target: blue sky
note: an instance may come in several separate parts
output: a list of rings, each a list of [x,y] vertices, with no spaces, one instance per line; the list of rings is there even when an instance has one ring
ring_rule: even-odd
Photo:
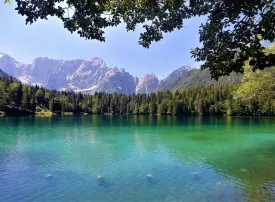
[[[133,32],[127,32],[124,25],[114,28],[108,28],[106,31],[106,42],[91,41],[81,38],[76,34],[72,34],[65,30],[61,21],[55,17],[48,20],[41,20],[31,25],[25,25],[24,18],[18,14],[14,9],[15,5],[6,5],[0,2],[0,22],[1,26],[0,37],[0,52],[7,53],[20,62],[31,63],[35,57],[48,57],[56,59],[89,59],[97,56],[103,59],[109,67],[115,67],[123,68],[135,76],[141,76],[150,73],[154,73],[160,78],[164,78],[174,70],[179,68],[184,65],[188,65],[199,68],[199,64],[194,61],[190,54],[190,49],[199,46],[199,39],[198,32],[199,26],[204,20],[197,18],[186,21],[182,30],[171,33],[165,35],[163,40],[157,43],[153,43],[149,50],[138,45],[139,32],[141,28]]]

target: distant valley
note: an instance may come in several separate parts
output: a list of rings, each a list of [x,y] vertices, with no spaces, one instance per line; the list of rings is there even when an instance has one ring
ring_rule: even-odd
[[[75,60],[57,60],[44,57],[35,58],[32,64],[24,64],[17,61],[7,54],[0,53],[0,76],[11,76],[25,84],[42,86],[48,89],[55,90],[65,90],[86,93],[102,92],[111,93],[115,92],[128,94],[139,93],[144,93],[148,94],[154,92],[164,90],[173,90],[214,85],[236,84],[240,83],[242,75],[240,74],[233,73],[229,76],[221,77],[218,82],[211,79],[210,73],[207,69],[202,71],[188,66],[184,66],[174,71],[164,79],[160,80],[152,73],[139,78],[131,75],[125,69],[116,67],[112,68],[109,68],[102,59],[97,57],[87,60],[83,60],[79,59]]]

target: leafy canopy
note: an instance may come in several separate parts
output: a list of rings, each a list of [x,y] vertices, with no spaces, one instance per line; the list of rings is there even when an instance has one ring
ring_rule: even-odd
[[[212,77],[217,78],[222,75],[229,75],[231,71],[239,72],[243,72],[244,62],[251,58],[250,64],[254,70],[271,66],[275,64],[275,56],[273,53],[265,54],[262,41],[274,42],[275,36],[275,4],[274,0],[14,0],[17,4],[18,13],[26,17],[26,23],[32,23],[39,19],[46,19],[50,16],[56,16],[62,20],[65,28],[72,32],[76,32],[82,37],[89,39],[95,39],[101,41],[105,41],[104,32],[104,28],[116,26],[125,21],[127,31],[133,31],[139,24],[143,25],[144,31],[140,36],[139,43],[148,49],[152,42],[161,40],[164,33],[183,28],[183,20],[198,16],[205,16],[207,19],[205,23],[200,26],[199,34],[202,47],[196,48],[191,51],[193,57],[198,61],[203,61],[202,69],[209,68],[211,73]]]
[[[251,67],[247,64],[249,63],[247,61],[246,64],[244,68],[245,69],[242,81],[242,83],[236,92],[235,96],[234,96],[236,99],[245,100],[249,101],[256,98],[260,98],[266,100],[264,101],[271,100],[275,100],[275,68],[274,66],[263,70],[257,70],[253,72]],[[273,43],[272,45],[266,48],[266,52],[269,53],[275,53],[275,46]]]

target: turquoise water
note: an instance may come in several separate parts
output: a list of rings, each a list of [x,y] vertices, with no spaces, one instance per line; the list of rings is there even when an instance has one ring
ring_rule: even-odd
[[[155,116],[83,116],[76,117],[35,118],[31,117],[0,117],[0,201],[275,201],[275,117],[183,117],[169,116],[165,117]]]

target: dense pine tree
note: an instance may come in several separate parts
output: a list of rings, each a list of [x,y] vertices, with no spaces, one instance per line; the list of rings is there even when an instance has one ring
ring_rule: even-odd
[[[33,86],[23,85],[19,82],[9,78],[4,77],[0,78],[0,111],[19,113],[17,112],[32,113],[46,111],[50,111],[57,114],[68,112],[76,114],[79,113],[105,114],[155,114],[168,115],[169,114],[182,115],[275,115],[275,90],[274,86],[275,80],[275,68],[271,68],[260,71],[253,72],[247,66],[241,85],[210,86],[206,87],[185,89],[180,91],[178,90],[174,92],[166,91],[149,94],[135,94],[131,95],[114,93],[115,94],[102,93],[102,92],[91,95],[85,95],[80,93],[51,91],[37,86]],[[265,77],[265,80],[260,79]]]

